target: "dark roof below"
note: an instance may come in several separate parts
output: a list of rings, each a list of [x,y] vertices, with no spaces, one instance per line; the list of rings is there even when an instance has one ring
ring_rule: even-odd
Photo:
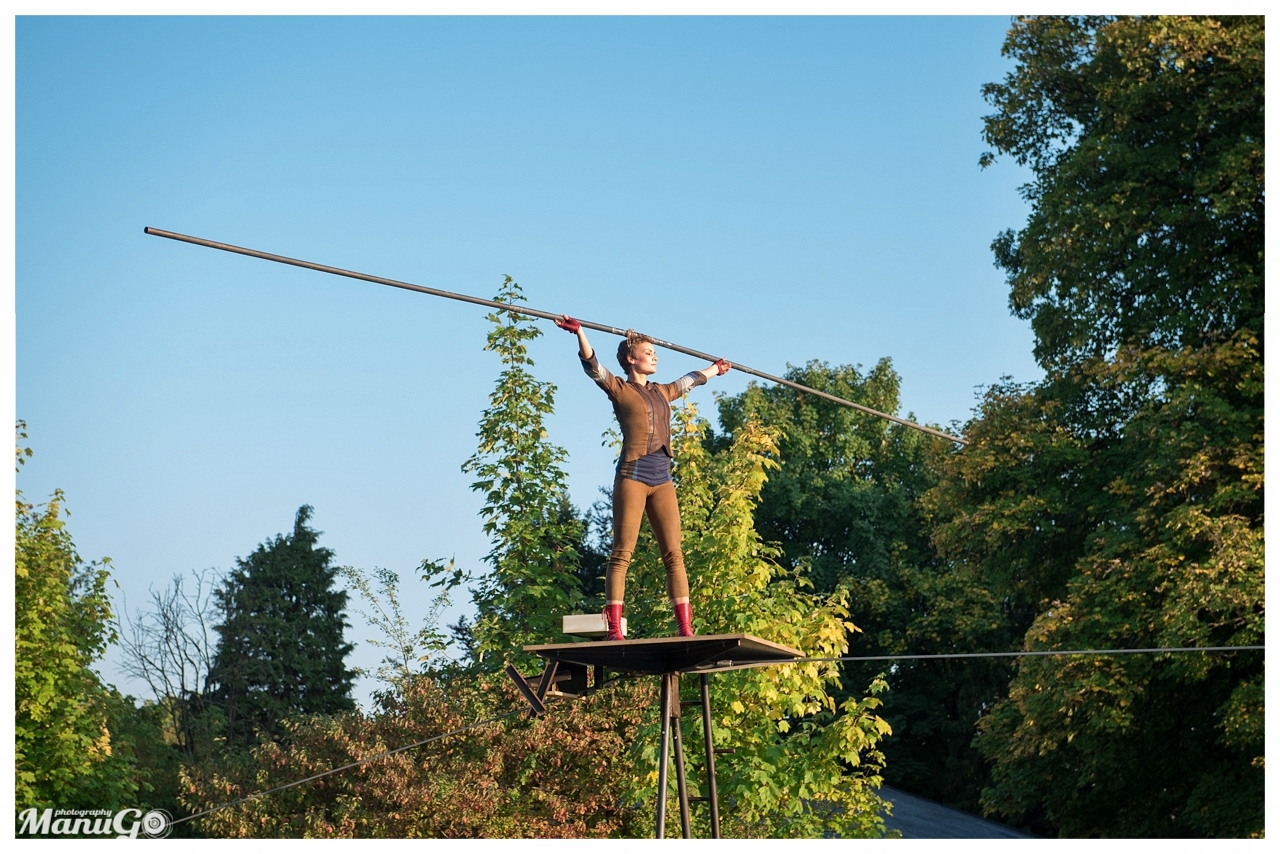
[[[1032,839],[1037,837],[1015,829],[884,785],[879,791],[880,796],[892,804],[892,814],[885,817],[886,827],[900,831],[903,839]]]
[[[524,650],[551,661],[576,663],[583,665],[600,666],[612,671],[647,674],[694,671],[711,672],[750,666],[785,663],[804,656],[802,652],[747,634],[720,635],[534,645],[525,646]]]

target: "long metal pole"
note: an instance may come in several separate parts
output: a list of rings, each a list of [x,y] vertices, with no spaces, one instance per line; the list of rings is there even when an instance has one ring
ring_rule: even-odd
[[[327,273],[455,300],[553,321],[560,315],[523,306],[499,302],[343,269],[150,227],[144,227],[146,234]],[[846,400],[783,378],[762,372],[730,360],[736,370],[828,400],[961,445],[967,445],[966,440],[926,426]],[[718,357],[653,337],[655,345],[711,362],[717,361]],[[611,326],[578,319],[582,327],[625,337],[626,330]]]

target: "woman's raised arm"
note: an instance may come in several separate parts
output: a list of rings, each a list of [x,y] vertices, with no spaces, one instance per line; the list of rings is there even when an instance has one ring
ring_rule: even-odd
[[[572,333],[576,333],[579,344],[580,358],[589,361],[592,357],[594,351],[587,338],[585,333],[578,321],[566,314],[554,320],[555,324],[560,328]]]
[[[723,359],[721,359],[701,371],[704,377],[709,380],[713,376],[726,374],[731,369],[732,364]]]

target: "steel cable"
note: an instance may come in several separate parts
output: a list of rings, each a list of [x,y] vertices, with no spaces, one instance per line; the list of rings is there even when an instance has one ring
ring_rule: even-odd
[[[1133,648],[1067,650],[1040,650],[967,653],[914,654],[824,657],[805,657],[782,661],[761,662],[710,668],[719,671],[812,662],[842,662],[956,659],[1014,657],[1036,657],[1082,655],[1108,655],[1201,652],[1219,652],[1249,650],[1265,650],[1265,645],[1242,645],[1236,646]]]

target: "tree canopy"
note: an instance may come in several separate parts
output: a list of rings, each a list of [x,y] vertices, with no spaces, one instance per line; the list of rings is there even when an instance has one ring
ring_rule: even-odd
[[[764,540],[779,542],[789,566],[812,566],[824,586],[848,585],[852,618],[866,629],[853,648],[880,654],[1259,644],[1263,636],[1262,418],[1263,24],[1260,18],[1016,18],[1004,48],[1016,69],[983,90],[996,111],[986,118],[987,163],[1006,155],[1031,168],[1029,221],[994,240],[995,261],[1008,275],[1011,311],[1032,324],[1043,382],[992,384],[965,430],[970,445],[962,449],[921,442],[781,388],[756,389],[722,402],[722,424],[734,435],[750,412],[780,431],[781,466],[764,487],[757,519]],[[1043,834],[1236,836],[1262,832],[1262,655],[1242,653],[969,662],[901,662],[890,669],[884,714],[896,733],[885,745],[887,779],[917,793],[988,812]],[[889,412],[897,410],[896,377],[885,362],[870,371],[812,363],[788,376]]]
[[[997,152],[1030,166],[1034,180],[1023,190],[1033,209],[1025,227],[1001,235],[992,247],[1011,284],[1011,308],[1032,323],[1044,382],[992,387],[968,430],[970,446],[950,459],[940,483],[926,499],[942,555],[986,569],[994,590],[1031,616],[1024,642],[1032,649],[1254,645],[1263,637],[1263,20],[1255,17],[1018,18],[1003,50],[1017,65],[1004,80],[983,90],[996,111],[985,119],[985,137]],[[1262,653],[1023,660],[1006,698],[984,720],[980,746],[993,762],[994,783],[982,797],[989,810],[1067,835],[1238,836],[1262,832]]]
[[[15,560],[15,801],[18,808],[119,808],[130,804],[138,790],[129,749],[114,730],[113,718],[124,702],[117,692],[105,685],[91,666],[114,639],[107,560],[85,564],[78,554],[65,522],[64,495],[58,490],[44,506],[27,503],[19,490],[16,495]],[[19,466],[32,454],[29,448],[17,448]],[[25,438],[24,424],[18,422],[18,439]]]
[[[492,571],[480,580],[476,592],[477,619],[471,633],[479,655],[510,659],[523,644],[534,643],[559,630],[559,617],[578,608],[582,600],[576,545],[583,538],[582,523],[568,508],[562,464],[568,454],[548,439],[543,420],[553,411],[556,387],[533,376],[526,343],[542,334],[537,327],[513,311],[487,315],[492,325],[485,348],[497,354],[503,367],[480,421],[477,452],[463,464],[463,470],[478,477],[471,487],[486,498],[480,517],[493,546],[486,557]],[[512,303],[524,301],[520,285],[508,275],[494,301]]]

